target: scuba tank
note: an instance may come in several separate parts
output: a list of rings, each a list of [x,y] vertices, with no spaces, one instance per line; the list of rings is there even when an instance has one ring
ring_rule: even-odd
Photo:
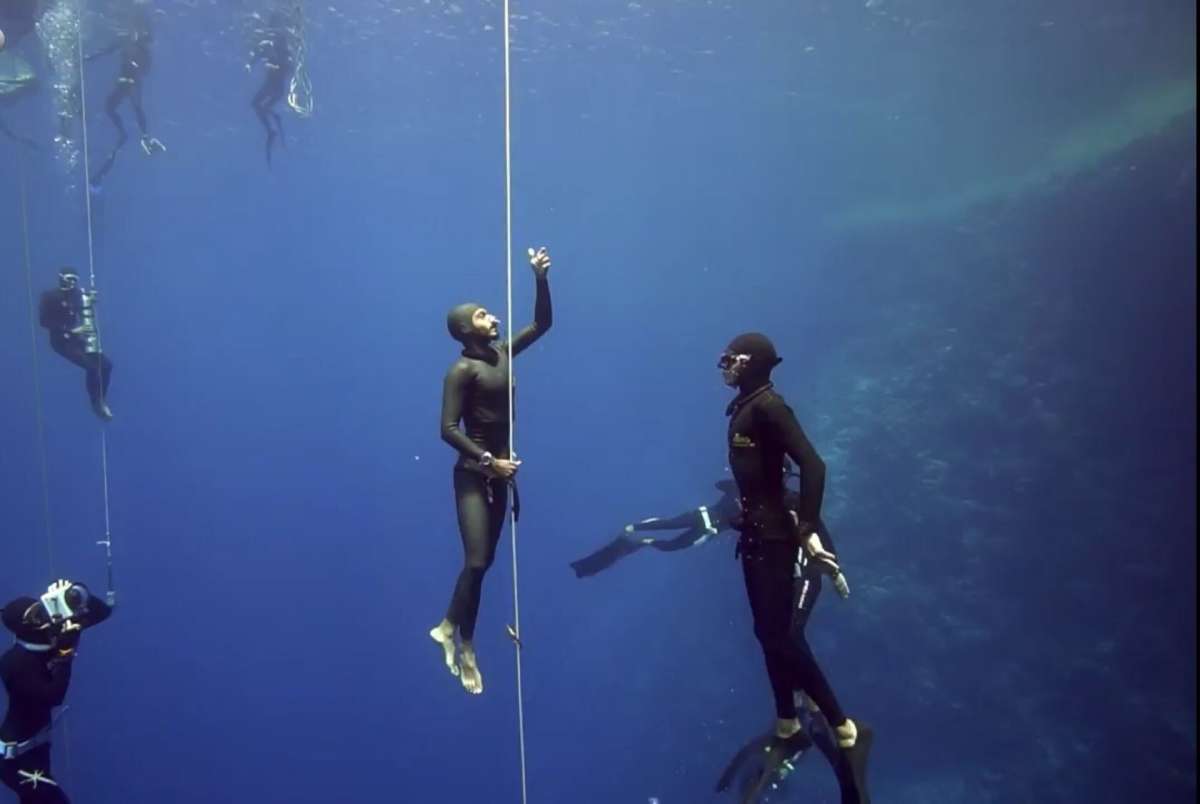
[[[95,320],[95,292],[76,287],[69,294],[70,305],[75,318],[76,325],[71,334],[83,341],[85,354],[99,354],[100,346]]]

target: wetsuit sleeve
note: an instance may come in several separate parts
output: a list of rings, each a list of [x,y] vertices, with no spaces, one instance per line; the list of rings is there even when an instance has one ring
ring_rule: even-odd
[[[780,399],[774,399],[761,407],[761,420],[771,437],[778,440],[798,468],[800,476],[800,499],[797,514],[802,521],[814,525],[819,519],[823,500],[826,470],[825,465],[799,424],[791,408]]]
[[[22,672],[14,673],[10,680],[10,699],[48,707],[57,707],[63,703],[71,680],[72,670],[72,661],[55,661],[45,672]]]
[[[514,356],[519,354],[543,336],[551,327],[553,322],[551,298],[548,280],[545,276],[536,279],[535,317],[533,323],[520,330],[513,340],[512,348]]]
[[[24,612],[38,599],[31,597],[22,597],[9,602],[4,606],[1,617],[4,627],[15,634],[20,630]]]
[[[445,377],[443,394],[440,431],[442,440],[468,458],[479,460],[486,451],[469,439],[460,426],[471,378],[470,368],[462,361],[458,361],[451,368]]]
[[[83,616],[79,618],[81,625],[86,629],[91,628],[107,620],[112,616],[113,610],[105,601],[93,596],[89,601],[87,607],[87,611]]]

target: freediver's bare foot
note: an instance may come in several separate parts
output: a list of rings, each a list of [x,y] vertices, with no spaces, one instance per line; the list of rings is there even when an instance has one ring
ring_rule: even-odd
[[[858,735],[858,730],[856,725],[853,720],[847,718],[844,723],[836,727],[836,734],[839,746],[844,749],[852,748],[856,743]]]
[[[483,689],[482,677],[478,667],[476,656],[470,644],[464,642],[461,648],[461,679],[464,689],[469,693],[477,695],[482,693]]]
[[[790,719],[778,719],[776,722],[776,736],[781,739],[785,740],[790,738],[800,731],[802,727],[798,719],[794,718]]]
[[[454,626],[444,619],[440,624],[434,627],[429,633],[430,637],[436,642],[440,644],[444,652],[444,660],[447,668],[453,676],[459,676],[460,672],[456,657],[456,646],[454,638]]]

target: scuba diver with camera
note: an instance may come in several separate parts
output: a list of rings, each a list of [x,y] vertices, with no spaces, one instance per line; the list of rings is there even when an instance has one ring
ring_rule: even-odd
[[[64,268],[59,272],[58,287],[42,294],[39,306],[39,321],[41,326],[49,331],[51,348],[57,353],[86,372],[86,386],[93,410],[103,421],[112,420],[113,414],[107,403],[107,393],[113,367],[112,361],[102,352],[96,321],[97,290],[81,287],[79,274],[69,268]]]

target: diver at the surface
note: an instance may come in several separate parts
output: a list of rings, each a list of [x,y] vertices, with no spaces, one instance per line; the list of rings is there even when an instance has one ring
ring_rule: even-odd
[[[510,453],[509,396],[510,371],[508,345],[497,341],[500,321],[479,304],[469,303],[456,306],[446,318],[450,335],[462,344],[461,357],[449,368],[444,381],[441,420],[441,438],[459,453],[453,471],[458,523],[465,556],[445,618],[429,632],[431,637],[442,646],[445,664],[469,693],[478,694],[484,689],[473,642],[484,576],[493,561],[506,516],[510,486],[513,493],[514,516],[519,516],[519,502],[514,481],[520,462]],[[514,357],[526,350],[552,327],[552,308],[548,277],[551,261],[546,248],[529,252],[536,281],[535,321],[516,333],[510,348]]]
[[[115,82],[105,101],[105,109],[117,132],[117,140],[105,160],[90,179],[91,186],[97,189],[114,164],[116,157],[128,140],[128,134],[120,113],[120,106],[127,101],[132,108],[140,133],[140,145],[147,157],[167,150],[162,142],[149,134],[147,121],[143,106],[143,92],[144,82],[151,69],[152,60],[151,47],[153,40],[147,0],[133,0],[130,10],[131,17],[128,27],[119,34],[117,41],[108,47],[88,57],[88,61],[119,51],[120,66]]]
[[[11,601],[3,607],[2,624],[16,636],[16,643],[0,656],[0,678],[8,696],[8,710],[0,727],[0,782],[16,793],[21,804],[67,804],[68,798],[52,774],[51,751],[55,710],[63,705],[71,681],[73,667],[82,631],[105,621],[112,615],[112,599],[106,602],[92,596],[84,585],[61,579],[50,585],[40,597],[22,597]]]
[[[286,97],[296,65],[290,41],[292,23],[284,13],[278,10],[272,11],[265,27],[258,32],[259,37],[250,54],[250,60],[245,67],[249,72],[259,61],[263,62],[265,72],[263,82],[251,101],[251,105],[266,133],[265,151],[267,164],[271,165],[273,148],[277,140],[282,145],[286,145],[281,117],[274,107]]]
[[[843,804],[862,804],[869,801],[866,782],[866,764],[873,737],[871,729],[847,717],[808,644],[803,631],[820,587],[822,575],[830,575],[844,597],[849,593],[828,533],[820,520],[826,468],[789,407],[771,383],[771,371],[781,362],[771,341],[760,333],[746,333],[732,339],[718,362],[725,383],[739,391],[726,410],[730,420],[727,435],[729,463],[741,495],[742,533],[738,548],[756,636],[761,645],[776,707],[776,738],[787,741],[802,730],[794,700],[796,691],[806,694],[834,728],[842,759],[835,766]],[[799,505],[790,509],[785,499],[784,455],[795,461],[800,477]]]
[[[39,308],[39,323],[49,331],[50,343],[54,351],[86,372],[86,387],[93,410],[100,419],[110,421],[113,415],[107,403],[108,388],[113,367],[111,360],[102,353],[95,318],[96,291],[81,287],[79,276],[70,267],[60,270],[58,288],[42,292]]]

